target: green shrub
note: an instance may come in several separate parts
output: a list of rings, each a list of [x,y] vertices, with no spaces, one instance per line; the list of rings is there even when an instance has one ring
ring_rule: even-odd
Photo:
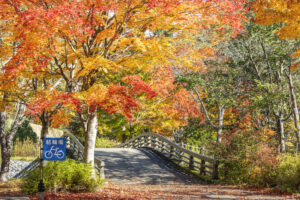
[[[288,193],[295,192],[300,192],[300,156],[287,154],[280,157],[280,163],[276,170],[277,175],[276,178],[277,187],[283,192],[290,192]]]
[[[77,161],[70,159],[65,160],[67,161],[58,161],[60,162],[49,161],[43,170],[44,178],[44,182],[46,191],[50,191],[55,192],[59,191],[80,192],[89,192],[93,191],[100,185],[102,181],[98,178],[95,179],[91,178],[92,166],[89,164],[81,163]],[[20,186],[23,193],[30,194],[37,193],[38,185],[40,178],[40,169],[38,168],[31,172],[29,176],[22,179]]]
[[[112,140],[108,139],[110,138],[102,137],[97,137],[96,140],[95,147],[98,148],[110,148],[117,145],[116,141]]]

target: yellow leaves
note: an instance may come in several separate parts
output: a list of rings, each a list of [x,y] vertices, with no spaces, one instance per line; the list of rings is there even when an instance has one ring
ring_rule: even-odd
[[[108,71],[117,71],[119,66],[115,63],[114,62],[107,59],[100,55],[95,55],[97,56],[89,57],[85,57],[80,59],[80,62],[81,60],[83,66],[83,70],[79,71],[76,75],[76,77],[85,76],[91,73],[96,72],[101,72],[108,73]]]
[[[264,133],[269,136],[274,136],[276,132],[270,129],[264,129]]]
[[[286,142],[285,144],[290,147],[294,147],[294,144],[290,142]]]
[[[176,60],[175,53],[175,48],[171,44],[168,38],[150,37],[138,37],[133,35],[128,38],[123,38],[119,40],[115,47],[114,51],[118,52],[117,59],[119,60],[115,61],[120,65],[122,65],[122,72],[128,72],[133,73],[134,71],[139,70],[147,71],[157,65],[161,66],[164,65],[168,65],[172,64],[171,59]]]
[[[300,57],[300,49],[298,49],[295,53],[291,55],[292,57],[297,58],[295,57]]]
[[[102,31],[97,35],[96,42],[99,43],[105,39],[106,38],[110,38],[114,36],[115,32],[115,30],[111,28],[110,29],[106,29]]]
[[[134,43],[137,49],[144,53],[145,51],[146,53],[146,47],[140,38],[134,38]]]
[[[296,63],[290,67],[291,72],[292,71],[295,70],[299,68],[300,62],[298,62]]]
[[[256,13],[256,22],[260,24],[269,25],[275,23],[284,23],[284,27],[280,29],[279,33],[280,35],[280,39],[294,39],[300,37],[300,29],[299,25],[300,13],[300,2],[295,0],[255,0],[252,4],[252,8]],[[295,57],[299,57],[299,49],[293,56]]]
[[[122,49],[128,46],[132,45],[132,39],[134,38],[124,38],[120,39],[120,40],[118,44],[118,48],[121,49]]]
[[[130,38],[125,38],[121,39],[119,43],[118,44],[118,49],[123,49],[127,47],[129,47],[133,48],[142,52],[146,52],[147,50],[145,43],[144,45],[145,40],[144,42],[141,38],[137,37],[132,37]]]
[[[76,93],[76,97],[82,100],[86,100],[86,101],[88,105],[92,105],[96,102],[101,102],[105,100],[106,99],[106,95],[108,90],[107,87],[102,84],[96,84],[94,85],[86,91]]]
[[[285,25],[287,26],[285,26],[279,30],[280,39],[290,39],[299,38],[300,30],[299,23],[296,21],[290,21]]]

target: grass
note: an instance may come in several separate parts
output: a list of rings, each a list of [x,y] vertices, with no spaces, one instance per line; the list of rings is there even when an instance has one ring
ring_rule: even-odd
[[[16,157],[11,157],[11,160],[28,161],[33,161],[38,157],[28,157],[14,156]]]
[[[34,161],[39,155],[39,147],[38,143],[34,143],[33,141],[28,138],[26,140],[22,142],[18,140],[15,142],[13,147],[12,152],[11,160],[32,161]],[[0,158],[0,164],[1,162],[1,156]]]
[[[117,145],[117,142],[113,140],[108,139],[110,138],[102,137],[98,138],[97,136],[96,141],[95,147],[98,148],[110,148]]]
[[[14,144],[12,152],[12,157],[38,157],[39,153],[39,144],[34,142],[28,138],[27,139],[22,142],[23,141],[16,140],[16,142]]]

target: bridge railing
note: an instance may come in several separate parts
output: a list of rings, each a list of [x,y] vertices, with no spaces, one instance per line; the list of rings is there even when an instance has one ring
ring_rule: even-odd
[[[75,159],[79,161],[83,161],[84,149],[84,147],[78,139],[77,137],[67,131],[64,131],[64,137],[66,138],[67,148],[72,154],[72,155]],[[96,157],[94,159],[94,167],[99,175],[101,179],[105,179],[104,168],[104,162],[103,162]]]
[[[180,165],[186,165],[191,170],[199,170],[201,175],[209,175],[213,179],[218,179],[218,160],[214,158],[205,155],[199,154],[184,148],[173,142],[161,135],[154,133],[149,132],[145,133],[139,135],[125,143],[115,147],[124,148],[137,148],[146,147],[154,149],[158,151],[167,157],[175,162]]]

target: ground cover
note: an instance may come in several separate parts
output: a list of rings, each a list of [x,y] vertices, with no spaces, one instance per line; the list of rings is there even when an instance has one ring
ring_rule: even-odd
[[[65,200],[71,199],[76,200],[82,199],[89,200],[137,200],[135,199],[143,200],[158,199],[162,200],[185,199],[256,199],[275,199],[279,200],[290,199],[300,199],[300,196],[294,195],[281,194],[276,191],[269,189],[264,189],[246,188],[242,186],[207,185],[186,185],[182,184],[170,185],[129,185],[119,186],[108,183],[99,190],[92,193],[70,193],[66,192],[54,193],[45,192],[46,199]],[[4,197],[4,194],[8,196],[23,196],[19,188],[19,180],[13,180],[6,184],[0,182],[0,197]],[[36,194],[28,196],[31,200],[37,200],[37,195]]]

